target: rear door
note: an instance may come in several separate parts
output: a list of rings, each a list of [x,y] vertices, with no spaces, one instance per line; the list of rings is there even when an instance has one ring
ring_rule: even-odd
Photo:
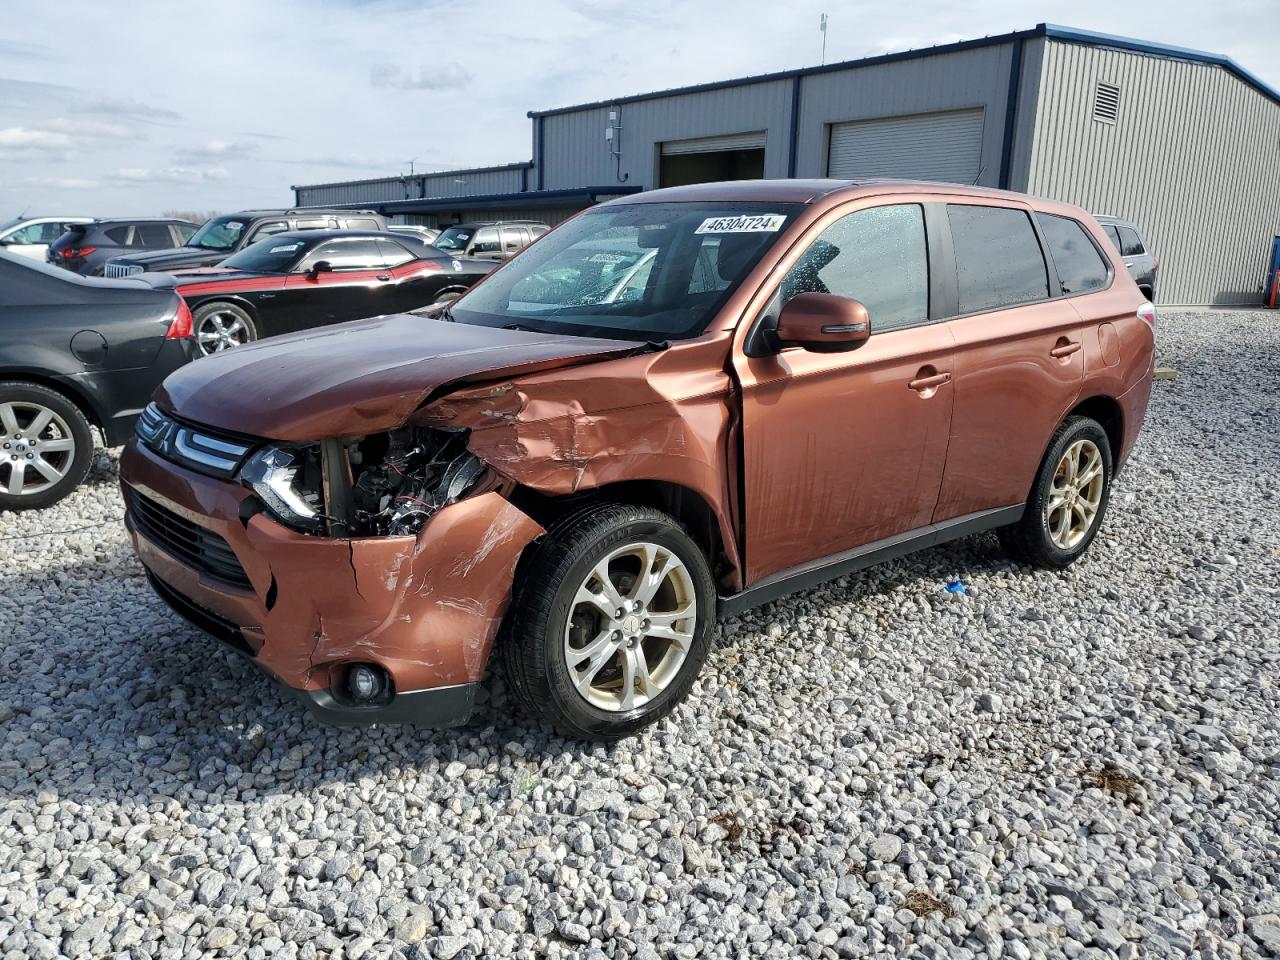
[[[1059,279],[1045,253],[1038,227],[1027,205],[975,198],[946,205],[949,240],[956,268],[947,294],[954,317],[948,324],[954,338],[954,408],[946,466],[934,522],[1024,503],[1053,431],[1078,399],[1084,375],[1083,322],[1067,298],[1049,291],[1061,289]]]
[[[476,232],[469,251],[469,255],[484,259],[501,259],[505,256],[502,250],[502,244],[498,228],[494,226],[480,227]]]

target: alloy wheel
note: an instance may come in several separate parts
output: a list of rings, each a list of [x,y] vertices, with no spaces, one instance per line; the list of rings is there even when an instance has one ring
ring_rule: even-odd
[[[610,712],[630,711],[653,700],[676,679],[692,645],[697,616],[696,596],[691,572],[672,550],[649,542],[636,542],[614,550],[592,568],[575,593],[564,631],[564,656],[574,688],[591,705]]]
[[[232,313],[224,311],[209,313],[200,323],[197,333],[198,344],[202,354],[207,355],[247,343],[250,338],[248,328],[241,318]]]
[[[1102,453],[1091,440],[1081,439],[1071,444],[1063,454],[1056,468],[1045,507],[1045,518],[1049,535],[1055,546],[1062,550],[1071,550],[1081,542],[1094,524],[1101,503],[1105,480]]]
[[[75,456],[75,442],[70,428],[64,419],[51,409],[35,402],[16,400],[0,403],[0,488],[12,496],[36,495],[45,491],[63,479],[72,466]]]

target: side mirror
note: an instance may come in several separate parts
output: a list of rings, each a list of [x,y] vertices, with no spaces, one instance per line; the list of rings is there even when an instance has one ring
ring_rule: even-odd
[[[810,352],[829,353],[850,351],[864,343],[870,336],[870,321],[865,306],[858,301],[829,294],[811,292],[796,295],[782,309],[777,323],[776,338],[780,347],[800,347]]]
[[[315,262],[306,272],[305,275],[308,279],[315,280],[322,273],[332,272],[333,268],[331,262],[324,260]]]

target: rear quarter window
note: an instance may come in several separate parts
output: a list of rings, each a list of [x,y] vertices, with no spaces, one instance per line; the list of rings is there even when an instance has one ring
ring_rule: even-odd
[[[1074,294],[1106,287],[1108,279],[1108,267],[1081,223],[1067,217],[1038,213],[1037,217],[1054,262],[1063,294]]]
[[[111,228],[104,231],[105,235],[110,239],[113,244],[120,246],[127,246],[129,242],[131,227],[126,225]]]
[[[951,228],[958,288],[958,312],[962,315],[1042,300],[1048,297],[1048,270],[1036,234],[1027,212],[1015,208],[951,204],[947,209]]]
[[[1142,256],[1146,251],[1143,243],[1136,231],[1129,227],[1119,226],[1118,230],[1120,238],[1122,256]]]

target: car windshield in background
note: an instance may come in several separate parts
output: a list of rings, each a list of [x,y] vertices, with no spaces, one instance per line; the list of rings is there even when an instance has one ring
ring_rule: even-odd
[[[288,273],[301,258],[314,244],[310,244],[300,239],[282,238],[268,238],[252,244],[243,250],[223,261],[220,266],[247,272],[281,274]]]
[[[449,251],[464,251],[474,231],[452,227],[445,230],[433,241],[433,245],[442,250]]]
[[[188,242],[188,246],[217,250],[233,250],[247,226],[246,220],[234,217],[224,217],[212,220],[204,224],[192,237]]]
[[[759,207],[720,203],[638,203],[598,208],[553,231],[454,305],[450,314],[459,322],[490,326],[515,326],[539,331],[636,340],[682,339],[698,335],[792,219],[800,205],[780,204]]]

